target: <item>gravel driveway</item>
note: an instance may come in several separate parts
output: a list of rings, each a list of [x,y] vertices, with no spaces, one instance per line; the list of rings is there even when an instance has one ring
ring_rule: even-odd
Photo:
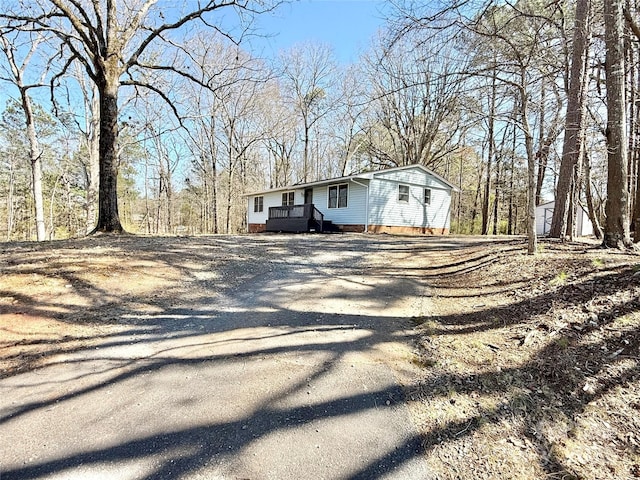
[[[198,239],[198,248],[218,249],[226,253],[201,271],[197,281],[187,282],[172,305],[143,313],[129,308],[121,316],[128,326],[116,335],[108,335],[94,347],[64,354],[46,367],[0,380],[0,479],[279,479],[429,479],[422,457],[419,438],[400,385],[413,381],[411,316],[424,315],[426,284],[407,270],[416,249],[447,248],[448,240],[356,235],[312,236],[265,235]]]

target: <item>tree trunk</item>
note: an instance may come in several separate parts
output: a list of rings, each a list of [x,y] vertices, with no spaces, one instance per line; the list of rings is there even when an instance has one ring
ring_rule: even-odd
[[[86,199],[86,230],[89,234],[96,226],[97,221],[100,173],[100,155],[99,132],[99,119],[100,115],[97,94],[91,100],[91,114],[90,121],[93,125],[88,128],[87,134],[88,150],[87,182]]]
[[[520,73],[521,83],[519,90],[521,98],[520,101],[520,113],[523,132],[525,136],[525,143],[527,155],[528,170],[527,173],[527,224],[527,237],[528,241],[527,252],[530,255],[535,255],[537,251],[536,222],[535,214],[536,170],[536,161],[533,144],[533,138],[528,118],[528,94],[525,87],[526,73],[526,68],[523,66]]]
[[[172,176],[169,172],[165,181],[166,213],[166,229],[167,233],[173,233],[173,203],[172,180]]]
[[[471,223],[469,233],[474,235],[475,229],[475,223],[477,216],[479,200],[481,195],[482,179],[483,172],[481,170],[478,175],[478,180],[476,185],[476,189],[473,206],[471,214]]]
[[[546,83],[545,78],[542,78],[540,102],[538,142],[538,150],[537,154],[538,158],[538,169],[536,187],[536,206],[540,205],[542,202],[541,194],[548,160],[548,147],[546,146],[545,135],[546,105]]]
[[[89,234],[95,228],[97,223],[100,174],[99,150],[98,141],[91,141],[88,171],[87,180],[86,203],[86,230]]]
[[[36,227],[36,237],[39,242],[45,240],[46,235],[44,215],[44,203],[42,189],[42,152],[39,145],[35,124],[35,120],[31,98],[28,91],[30,87],[25,85],[24,80],[24,73],[30,58],[35,51],[42,38],[38,37],[31,45],[31,48],[27,54],[23,64],[19,66],[14,55],[15,51],[15,47],[11,45],[6,37],[0,36],[1,47],[7,59],[9,65],[9,69],[12,73],[15,84],[20,93],[20,98],[25,118],[26,131],[29,144],[29,155],[31,167],[31,185],[34,204]]]
[[[304,134],[303,141],[304,145],[303,156],[303,176],[302,183],[307,183],[309,180],[308,176],[309,168],[309,154],[310,132],[310,128],[307,123],[307,118],[308,117],[304,116]]]
[[[499,210],[500,190],[500,179],[501,171],[500,159],[499,156],[496,160],[496,173],[495,186],[493,208],[493,229],[492,231],[493,235],[497,235],[499,232],[498,226],[499,222],[498,214]]]
[[[115,78],[107,78],[103,84],[98,85],[100,100],[100,130],[99,147],[100,157],[98,219],[96,227],[93,232],[122,233],[123,229],[119,217],[117,193],[118,167],[117,143],[118,137],[118,77]]]
[[[457,222],[456,220],[457,226],[456,233],[461,233],[461,217],[462,213],[463,177],[463,161],[464,155],[459,155],[459,175],[458,182],[459,192],[457,196],[457,206],[456,210],[457,214]]]
[[[515,234],[514,215],[514,174],[515,164],[516,142],[516,129],[517,127],[515,122],[513,123],[512,146],[512,150],[510,166],[510,179],[509,196],[508,219],[508,235]]]
[[[602,228],[600,224],[599,217],[595,209],[591,185],[591,169],[589,156],[585,154],[584,156],[585,178],[585,192],[588,214],[593,226],[593,233],[597,239],[602,239],[603,235]]]
[[[231,169],[228,176],[227,195],[227,199],[225,225],[225,233],[227,234],[231,233],[230,228],[231,225],[230,220],[232,205],[232,199],[233,177],[233,172]]]
[[[25,89],[21,89],[22,100],[26,120],[27,134],[29,143],[32,180],[32,190],[34,201],[36,228],[36,237],[38,241],[44,241],[46,237],[44,211],[44,204],[42,186],[42,152],[39,146],[35,125],[35,121],[32,109],[31,101]]]
[[[488,235],[489,229],[490,200],[491,184],[491,174],[492,162],[494,154],[494,137],[495,108],[496,98],[496,72],[494,67],[492,79],[490,104],[488,124],[488,143],[487,171],[482,210],[482,235]]]
[[[589,22],[590,0],[578,0],[576,4],[576,23],[574,33],[574,41],[570,74],[567,109],[562,157],[556,191],[554,211],[549,236],[553,238],[560,238],[565,236],[571,227],[567,223],[572,185],[575,181],[574,173],[583,149],[583,122],[586,105],[585,101],[586,89],[586,59],[590,35]]]
[[[626,124],[624,33],[623,1],[619,0],[604,1],[606,61],[605,65],[607,93],[607,110],[608,114],[607,125],[608,173],[607,182],[607,198],[605,207],[606,219],[603,246],[614,248],[623,248],[631,245],[629,222],[629,213],[627,175],[627,153]]]
[[[211,212],[213,224],[213,234],[219,234],[218,215],[218,199],[217,176],[217,171],[216,160],[214,157],[212,160],[212,175],[211,179],[212,199],[212,210]]]
[[[634,152],[633,156],[635,160],[635,194],[633,214],[633,226],[634,224],[633,241],[636,243],[640,242],[640,155],[636,152]]]
[[[9,159],[9,172],[7,192],[7,199],[6,203],[7,209],[7,233],[6,240],[10,242],[12,235],[13,231],[14,217],[14,203],[15,181],[15,177],[13,159]]]
[[[639,91],[640,83],[640,69],[637,64],[640,59],[640,52],[637,48],[632,50],[632,55],[635,54],[634,65],[631,76],[631,97],[629,101],[632,113],[629,144],[630,148],[630,161],[634,167],[631,169],[635,195],[634,195],[632,220],[633,226],[633,241],[636,243],[640,242],[640,95]]]

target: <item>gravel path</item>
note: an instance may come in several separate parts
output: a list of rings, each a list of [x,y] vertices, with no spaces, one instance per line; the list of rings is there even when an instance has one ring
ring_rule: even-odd
[[[413,248],[435,246],[439,240],[359,236],[268,236],[218,237],[199,241],[200,248],[224,249],[226,254],[200,274],[199,282],[186,282],[179,298],[156,312],[127,311],[121,315],[129,325],[118,334],[106,336],[95,348],[66,354],[44,368],[0,380],[0,479],[272,479],[428,479],[419,440],[400,385],[413,379],[410,317],[424,314],[426,284],[399,266],[410,263]]]

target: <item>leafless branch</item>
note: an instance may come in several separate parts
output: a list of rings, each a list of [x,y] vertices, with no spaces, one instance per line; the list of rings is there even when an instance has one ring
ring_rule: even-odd
[[[183,124],[181,116],[178,111],[175,105],[165,92],[160,89],[149,83],[142,82],[137,80],[125,80],[121,82],[121,85],[126,86],[132,86],[137,90],[138,87],[147,89],[159,95],[171,109],[174,115],[182,127]]]
[[[137,63],[139,58],[152,42],[165,32],[178,29],[191,21],[199,19],[205,22],[204,15],[219,9],[227,7],[236,7],[242,10],[257,13],[260,11],[250,9],[248,0],[227,0],[218,2],[213,0],[207,2],[204,7],[198,9],[185,15],[175,22],[171,23],[165,23],[154,29],[148,35],[125,63],[125,67],[131,66]],[[230,38],[228,34],[220,31],[217,27],[210,25],[228,38]],[[267,8],[265,11],[271,10]]]
[[[636,37],[637,40],[640,41],[640,27],[631,13],[627,8],[624,8],[623,11],[625,18],[626,21],[629,27]]]

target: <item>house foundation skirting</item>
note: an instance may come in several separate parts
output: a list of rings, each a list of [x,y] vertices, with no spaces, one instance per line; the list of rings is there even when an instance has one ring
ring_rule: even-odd
[[[248,233],[261,233],[266,231],[266,224],[263,224],[251,223],[249,224],[248,225]]]
[[[354,224],[336,224],[336,225],[342,232],[347,233],[362,233],[366,230],[364,225]]]
[[[378,234],[414,235],[434,235],[432,236],[448,235],[450,231],[446,228],[416,227],[406,226],[373,225],[368,225],[367,233]],[[359,224],[338,224],[336,225],[342,232],[349,233],[365,233],[365,225]]]
[[[449,234],[449,228],[443,228],[422,227],[402,226],[371,225],[370,225],[368,225],[368,233],[384,234],[382,233],[391,234],[414,235],[432,235],[436,236]]]
[[[449,234],[449,229],[445,228],[416,227],[404,226],[370,225],[368,227],[368,233],[379,234],[415,235],[431,235],[436,236]],[[365,225],[361,224],[338,224],[337,226],[342,232],[349,233],[365,233]],[[261,233],[266,231],[266,224],[253,223],[248,225],[248,233]]]

